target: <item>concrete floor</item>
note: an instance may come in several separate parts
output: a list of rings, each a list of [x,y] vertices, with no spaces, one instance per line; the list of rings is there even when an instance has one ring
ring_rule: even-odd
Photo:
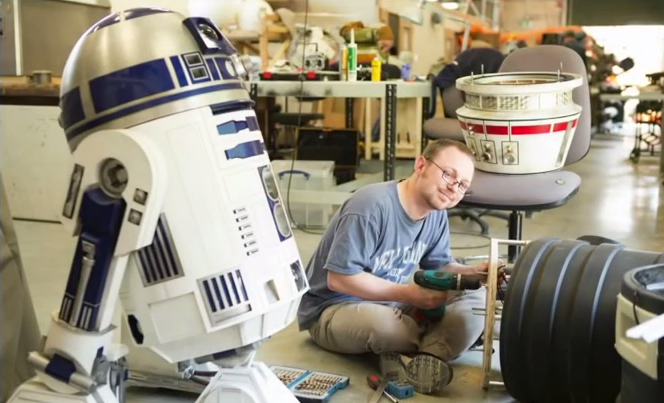
[[[524,222],[524,238],[531,239],[548,236],[572,238],[588,234],[600,235],[618,240],[633,248],[644,250],[664,250],[664,199],[662,189],[658,184],[658,159],[645,156],[637,166],[628,161],[631,139],[618,136],[600,137],[594,141],[590,154],[582,161],[571,168],[584,178],[580,191],[566,206],[537,214]],[[70,263],[73,242],[59,225],[24,222],[16,222],[23,258],[42,331],[45,333],[50,311],[58,308]],[[332,402],[367,402],[371,392],[365,382],[366,375],[375,371],[372,360],[365,357],[339,357],[321,350],[312,344],[305,333],[298,333],[295,324],[267,341],[260,351],[259,358],[268,364],[300,367],[350,376],[351,385],[333,396]],[[414,403],[457,401],[472,402],[513,402],[511,398],[501,389],[486,393],[480,388],[481,376],[481,352],[468,352],[454,363],[455,377],[451,385],[438,397],[417,396],[409,400]],[[193,402],[197,396],[163,391],[132,389],[129,394],[129,402]],[[452,242],[455,248],[471,247],[457,250],[458,256],[486,254],[485,239],[455,234]],[[308,260],[320,236],[298,232],[297,239],[303,260]],[[505,222],[490,218],[492,236],[503,238],[507,236]],[[478,229],[454,218],[451,226],[457,231],[475,231]],[[495,353],[494,366],[498,371],[498,352]]]

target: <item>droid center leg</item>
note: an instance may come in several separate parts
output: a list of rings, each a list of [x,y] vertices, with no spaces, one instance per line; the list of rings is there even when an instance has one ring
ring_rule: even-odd
[[[238,401],[256,403],[278,402],[283,403],[298,403],[299,401],[293,394],[266,364],[255,360],[255,356],[261,343],[256,343],[212,357],[214,364],[220,368],[216,373],[204,374],[212,376],[207,386],[195,403],[213,403],[229,401]]]

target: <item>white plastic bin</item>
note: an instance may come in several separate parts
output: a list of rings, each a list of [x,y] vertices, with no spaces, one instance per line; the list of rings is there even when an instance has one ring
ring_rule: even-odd
[[[336,180],[334,176],[334,161],[298,161],[284,160],[274,160],[272,164],[273,172],[279,184],[284,207],[293,225],[317,228],[323,228],[327,226],[333,213],[333,206],[325,204],[313,204],[294,201],[292,196],[288,202],[288,189],[290,180],[290,190],[307,190],[311,191],[322,190],[328,190],[336,186]]]

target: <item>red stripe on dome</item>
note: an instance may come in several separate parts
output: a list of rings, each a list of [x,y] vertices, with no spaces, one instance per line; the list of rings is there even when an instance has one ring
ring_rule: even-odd
[[[572,124],[572,128],[576,128],[578,120],[576,120],[569,122],[563,122],[554,124],[511,126],[512,135],[534,135],[547,134],[553,132],[565,131],[570,123]],[[509,135],[509,127],[502,125],[485,125],[474,123],[468,123],[460,121],[460,127],[464,130],[472,130],[473,134],[504,135]]]

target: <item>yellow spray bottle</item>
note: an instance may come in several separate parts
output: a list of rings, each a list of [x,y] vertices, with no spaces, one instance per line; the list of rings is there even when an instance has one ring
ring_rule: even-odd
[[[378,55],[377,54],[372,61],[371,66],[371,81],[381,81],[382,69],[382,62]]]

